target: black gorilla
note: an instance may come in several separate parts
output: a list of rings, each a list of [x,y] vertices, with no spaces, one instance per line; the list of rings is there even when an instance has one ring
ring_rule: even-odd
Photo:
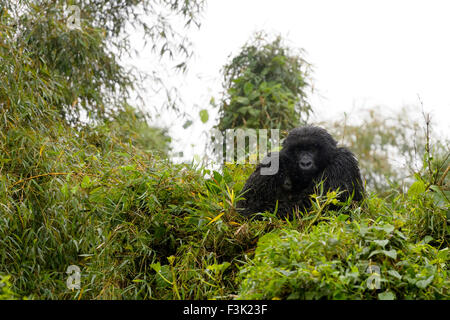
[[[281,151],[270,154],[263,159],[248,179],[243,189],[243,199],[237,203],[237,207],[241,214],[247,216],[259,212],[274,211],[277,205],[277,215],[282,216],[291,216],[293,210],[298,209],[302,210],[310,206],[309,196],[315,192],[315,187],[323,180],[323,192],[339,189],[341,193],[338,199],[345,202],[351,195],[353,200],[358,201],[362,199],[364,191],[357,160],[349,150],[343,147],[337,147],[337,143],[327,131],[321,128],[312,125],[293,129],[283,143]],[[270,167],[276,165],[278,160],[278,170],[268,173]]]

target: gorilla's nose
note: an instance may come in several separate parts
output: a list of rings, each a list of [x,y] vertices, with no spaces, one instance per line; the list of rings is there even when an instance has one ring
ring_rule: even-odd
[[[309,170],[312,166],[312,164],[313,164],[311,160],[302,160],[301,162],[300,160],[300,165],[301,169],[305,170]]]

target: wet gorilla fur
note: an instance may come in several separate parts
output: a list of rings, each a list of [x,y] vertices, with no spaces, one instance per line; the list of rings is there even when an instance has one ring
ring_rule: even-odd
[[[337,143],[327,131],[319,127],[313,126],[306,126],[292,130],[284,141],[280,152],[275,152],[267,155],[256,168],[244,185],[242,199],[237,204],[238,211],[245,216],[260,212],[268,211],[273,212],[277,205],[277,215],[282,217],[291,216],[294,210],[298,209],[303,210],[310,207],[310,195],[316,192],[318,184],[322,181],[324,193],[330,190],[339,190],[340,194],[338,200],[345,201],[350,197],[357,202],[362,199],[364,191],[357,160],[351,151],[343,147],[337,147]],[[261,169],[270,167],[273,161],[278,161],[279,169],[274,175],[261,175]]]

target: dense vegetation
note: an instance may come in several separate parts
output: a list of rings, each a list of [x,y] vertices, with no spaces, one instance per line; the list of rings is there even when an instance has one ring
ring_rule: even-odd
[[[307,100],[307,90],[310,86],[309,82],[311,67],[302,56],[303,52],[295,52],[283,42],[281,36],[277,36],[273,41],[268,41],[269,35],[257,31],[251,41],[242,47],[240,53],[229,62],[223,69],[224,82],[223,80],[224,91],[223,96],[219,102],[220,112],[220,118],[217,127],[221,132],[231,128],[248,128],[259,129],[266,128],[290,130],[296,127],[301,123],[305,123],[312,110]]]
[[[170,139],[164,130],[147,125],[149,115],[130,105],[129,93],[134,87],[137,75],[119,65],[120,52],[129,50],[124,33],[126,21],[144,12],[155,18],[155,25],[138,24],[154,42],[156,53],[173,57],[173,62],[182,69],[190,53],[185,40],[171,37],[177,35],[166,20],[157,20],[159,9],[182,16],[188,25],[197,21],[202,1],[163,0],[138,2],[98,1],[96,7],[88,7],[89,1],[79,1],[84,16],[81,30],[67,30],[61,1],[24,1],[20,10],[0,0],[0,299],[263,299],[450,299],[449,261],[450,227],[448,147],[432,148],[447,142],[434,142],[429,134],[423,134],[422,161],[406,188],[394,186],[382,194],[371,192],[360,206],[342,202],[340,211],[329,211],[326,206],[337,201],[335,192],[312,197],[312,210],[299,212],[292,221],[281,220],[269,212],[262,213],[262,220],[247,220],[236,214],[235,205],[252,166],[227,164],[216,170],[190,164],[174,164],[168,157]],[[280,100],[291,112],[297,108],[298,121],[309,110],[303,95],[282,83],[269,82],[265,85],[258,79],[250,84],[233,82],[250,95],[257,89],[262,96],[270,88]],[[67,288],[67,267],[77,265],[81,271],[80,290]],[[268,61],[269,65],[280,69],[287,61],[277,58]],[[265,57],[267,46],[262,45],[262,55],[252,50],[253,58]],[[351,127],[355,139],[366,125]],[[307,85],[302,78],[296,78],[294,87]],[[374,148],[386,145],[372,140]],[[243,107],[242,100],[236,100],[236,108]],[[269,122],[262,125],[267,129],[274,124]],[[178,109],[169,102],[166,107]]]

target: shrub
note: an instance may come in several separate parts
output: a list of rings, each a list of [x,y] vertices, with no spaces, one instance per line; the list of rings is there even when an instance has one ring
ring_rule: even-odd
[[[241,284],[238,298],[245,299],[446,299],[450,297],[449,287],[450,283],[447,265],[450,259],[448,248],[442,249],[435,248],[424,242],[412,243],[399,227],[385,222],[365,219],[359,222],[342,219],[339,217],[327,223],[323,222],[313,227],[310,233],[302,233],[295,230],[279,230],[266,234],[259,240],[254,258],[244,265],[240,273]]]

